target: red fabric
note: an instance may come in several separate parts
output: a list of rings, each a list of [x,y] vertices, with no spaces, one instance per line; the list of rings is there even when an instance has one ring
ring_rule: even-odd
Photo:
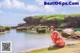
[[[51,34],[51,38],[54,44],[58,46],[64,46],[65,44],[65,43],[63,39],[59,34],[57,31],[54,31],[52,35]]]

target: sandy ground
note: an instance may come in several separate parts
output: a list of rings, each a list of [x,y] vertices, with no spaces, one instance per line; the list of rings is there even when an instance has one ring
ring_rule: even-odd
[[[77,44],[67,44],[65,47],[61,48],[60,48],[56,46],[52,46],[45,48],[35,50],[24,52],[20,52],[23,53],[80,53],[80,43],[75,43]]]

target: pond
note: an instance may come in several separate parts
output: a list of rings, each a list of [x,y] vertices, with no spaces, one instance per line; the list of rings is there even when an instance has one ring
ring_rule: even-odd
[[[41,34],[34,33],[24,32],[18,32],[15,30],[9,30],[11,31],[4,33],[6,34],[0,34],[0,42],[3,41],[11,41],[12,43],[12,52],[10,53],[19,53],[23,51],[32,50],[32,49],[41,48],[53,45],[52,41],[50,37],[50,34],[49,33]],[[72,41],[68,41],[67,39],[67,43],[72,43],[70,42],[74,43]],[[1,47],[0,45],[0,49],[1,51]],[[0,53],[1,53],[1,52],[0,51]]]
[[[12,53],[18,53],[22,51],[25,51],[37,48],[45,47],[51,45],[52,45],[51,38],[50,40],[50,35],[48,34],[41,34],[33,33],[35,34],[31,33],[23,32],[18,32],[15,30],[11,30],[11,31],[4,33],[6,34],[1,34],[0,37],[0,42],[3,41],[11,41],[12,43]],[[0,49],[1,49],[1,48],[0,47]]]

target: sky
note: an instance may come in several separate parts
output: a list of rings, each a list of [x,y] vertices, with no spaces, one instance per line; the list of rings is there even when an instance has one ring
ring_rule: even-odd
[[[52,5],[44,5],[44,1],[65,1],[63,2],[68,1],[80,2],[80,0],[0,0],[0,25],[1,25],[5,26],[3,25],[11,26],[15,26],[20,23],[25,23],[23,20],[23,18],[30,16],[41,15],[55,14],[79,14],[80,12],[80,5],[76,5],[75,7],[75,5],[71,6],[68,5],[68,6]]]

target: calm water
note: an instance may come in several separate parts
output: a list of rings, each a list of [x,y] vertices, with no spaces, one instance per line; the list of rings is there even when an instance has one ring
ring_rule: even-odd
[[[36,49],[36,48],[42,48],[42,47],[50,46],[53,45],[52,40],[51,41],[50,34],[33,34],[33,33],[27,33],[27,32],[17,32],[16,30],[11,30],[11,31],[5,33],[5,34],[2,34],[0,35],[0,43],[1,41],[12,41],[12,52],[11,53],[18,53],[22,51],[27,51],[27,50]],[[67,43],[74,43],[74,41],[71,41],[69,40],[69,41],[68,40],[66,41]],[[1,48],[0,48],[1,51]],[[2,53],[0,52],[0,53]],[[0,47],[1,47],[1,46]]]
[[[12,41],[12,53],[19,53],[21,51],[26,51],[32,49],[44,47],[51,45],[52,45],[51,38],[50,40],[50,35],[48,34],[36,34],[24,32],[18,32],[15,30],[11,30],[10,32],[6,32],[5,34],[0,35],[0,42],[3,41]]]
[[[80,28],[74,28],[74,30],[80,31]]]

